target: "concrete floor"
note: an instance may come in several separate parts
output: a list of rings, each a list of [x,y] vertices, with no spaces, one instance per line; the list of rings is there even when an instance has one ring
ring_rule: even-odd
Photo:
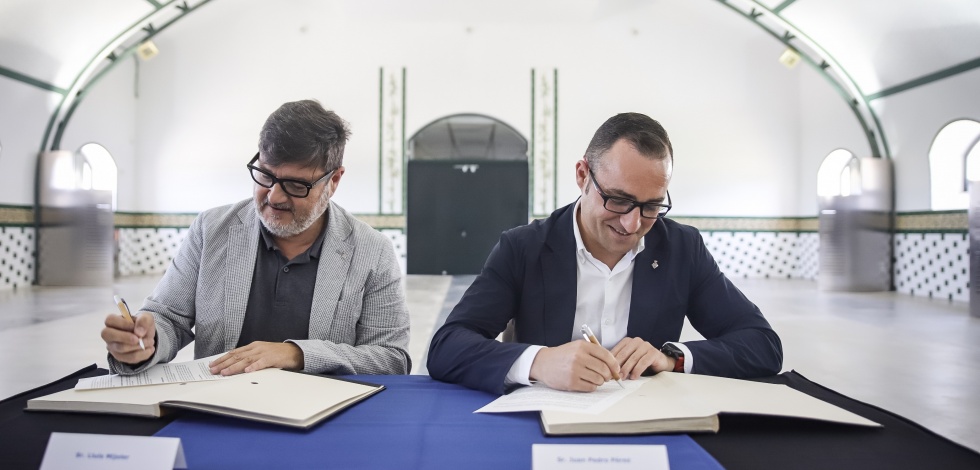
[[[923,299],[895,293],[831,293],[819,291],[815,282],[791,280],[738,280],[734,282],[760,307],[784,342],[784,370],[794,370],[818,383],[856,399],[897,413],[951,439],[980,452],[980,383],[980,318],[970,317],[965,303]],[[150,292],[160,276],[121,278],[113,288],[31,288],[0,292],[0,397],[4,397],[53,381],[90,364],[106,365],[104,345],[98,335],[105,315],[115,311],[111,296],[118,292],[135,308]],[[412,276],[406,277],[406,290],[411,316],[413,373],[425,373],[424,361],[429,339],[471,280],[473,276]],[[178,360],[191,360],[193,351],[186,347],[178,356]],[[687,327],[682,340],[699,337]]]

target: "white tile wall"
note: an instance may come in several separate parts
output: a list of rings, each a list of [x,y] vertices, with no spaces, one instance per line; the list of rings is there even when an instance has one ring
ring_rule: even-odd
[[[34,227],[0,227],[0,289],[11,289],[31,285],[34,280]]]
[[[175,255],[188,230],[184,228],[121,228],[119,232],[119,244],[118,271],[120,276],[157,273],[164,272]]]
[[[716,232],[701,232],[706,246],[724,273],[731,278],[778,278],[815,279],[818,271],[818,252],[819,236],[815,233],[773,232]]]
[[[893,241],[895,261],[893,269],[895,286],[897,291],[917,296],[962,301],[969,301],[969,242],[967,233],[900,233],[895,235]]]

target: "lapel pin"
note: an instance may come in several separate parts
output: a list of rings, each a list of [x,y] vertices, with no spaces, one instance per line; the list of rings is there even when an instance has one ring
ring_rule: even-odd
[[[658,260],[654,260],[651,265],[651,266],[653,269],[657,269],[659,267],[659,263]]]

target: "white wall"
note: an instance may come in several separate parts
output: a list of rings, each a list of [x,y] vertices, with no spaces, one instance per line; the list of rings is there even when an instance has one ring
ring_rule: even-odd
[[[61,149],[76,151],[82,146],[91,142],[99,143],[106,148],[115,161],[118,173],[117,211],[137,211],[141,209],[136,204],[136,197],[143,183],[149,177],[137,171],[135,150],[136,138],[136,100],[135,96],[136,58],[130,58],[121,62],[97,84],[79,105],[62,137]]]
[[[0,204],[17,205],[32,205],[34,201],[34,186],[36,162],[47,123],[53,109],[61,95],[2,77],[0,77],[0,144],[2,148],[0,154],[0,193]]]
[[[980,70],[974,70],[873,101],[873,105],[881,117],[882,123],[889,138],[888,142],[895,162],[896,174],[896,206],[899,211],[926,211],[931,209],[930,174],[928,154],[933,139],[946,124],[955,120],[966,118],[980,121]],[[962,181],[953,181],[950,185],[960,185]]]
[[[156,37],[161,54],[140,66],[138,98],[134,98],[134,68],[130,60],[109,74],[82,103],[66,132],[65,149],[96,140],[108,147],[121,167],[119,209],[135,211],[197,211],[250,196],[252,186],[243,166],[255,151],[258,131],[267,115],[282,102],[315,97],[351,122],[353,133],[345,161],[348,171],[335,200],[356,213],[376,213],[378,206],[379,68],[407,70],[406,136],[443,115],[460,112],[482,112],[503,120],[530,138],[530,70],[558,69],[558,204],[570,202],[578,194],[571,173],[598,124],[616,112],[639,110],[663,122],[673,140],[677,167],[671,189],[677,215],[758,216],[814,216],[815,172],[826,153],[840,146],[867,155],[867,144],[852,113],[826,81],[805,65],[787,71],[776,60],[784,47],[754,25],[716,2],[679,0],[561,3],[515,1],[465,3],[437,0],[399,2],[235,0],[210,2]],[[895,157],[899,210],[928,210],[928,145],[943,124],[959,117],[977,118],[978,70],[875,101]],[[0,76],[0,165],[0,204],[31,204],[35,156],[47,121],[60,96]]]
[[[743,19],[709,2],[652,2],[611,8],[597,19],[591,14],[566,13],[556,22],[531,22],[498,14],[426,15],[407,21],[396,15],[372,15],[369,7],[348,2],[270,2],[243,0],[209,4],[158,37],[160,55],[142,66],[137,110],[136,151],[141,184],[137,191],[135,208],[147,211],[196,211],[249,196],[251,186],[243,166],[255,151],[258,130],[267,115],[284,101],[314,97],[350,121],[354,132],[345,163],[348,169],[336,200],[354,212],[376,212],[378,205],[378,69],[382,67],[407,67],[406,136],[441,116],[458,112],[478,112],[498,117],[530,137],[530,71],[534,67],[559,69],[558,204],[572,201],[577,193],[571,173],[598,124],[616,112],[641,111],[661,121],[673,138],[677,162],[672,190],[678,215],[800,215],[796,194],[799,139],[799,83],[795,73],[786,70],[775,60],[783,48]]]

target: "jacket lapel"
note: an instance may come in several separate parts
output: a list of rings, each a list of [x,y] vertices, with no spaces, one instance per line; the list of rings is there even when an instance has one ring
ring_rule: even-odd
[[[544,282],[544,346],[557,346],[568,342],[573,328],[577,296],[577,270],[574,233],[571,225],[575,219],[575,206],[573,203],[558,217],[548,233],[546,242],[541,255],[542,271]]]
[[[669,266],[660,265],[669,262],[666,250],[666,232],[663,221],[658,221],[645,238],[645,249],[635,258],[633,269],[632,292],[627,330],[627,337],[637,337],[650,338],[654,332],[654,327],[661,310],[657,300],[658,295],[666,295],[666,292],[658,291],[658,287],[669,286],[666,278],[671,270]]]
[[[330,338],[329,332],[339,303],[342,299],[341,295],[346,277],[345,274],[349,272],[352,259],[353,246],[349,241],[353,228],[347,215],[331,201],[328,210],[328,221],[319,261],[309,325],[309,338]]]
[[[238,212],[240,223],[229,226],[224,299],[224,351],[232,349],[237,345],[244,319],[256,261],[259,235],[258,217],[252,204],[248,204]]]

